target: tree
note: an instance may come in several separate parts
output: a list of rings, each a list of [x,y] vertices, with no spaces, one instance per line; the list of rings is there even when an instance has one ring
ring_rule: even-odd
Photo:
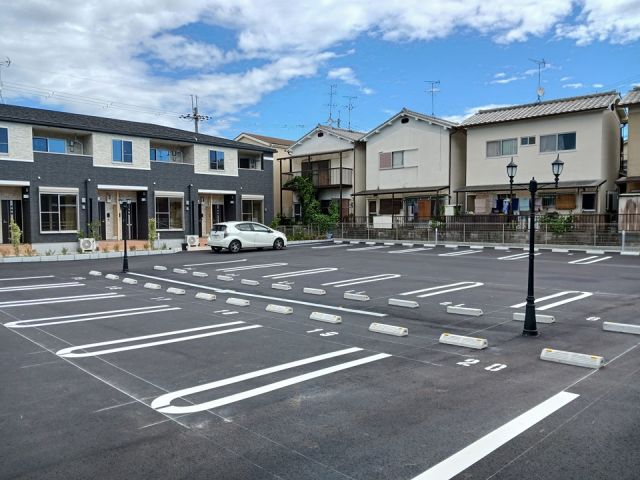
[[[321,213],[320,203],[316,198],[316,190],[310,177],[306,176],[298,176],[287,182],[284,186],[291,189],[297,193],[301,208],[302,223],[307,225],[312,224],[318,226],[321,232],[325,232],[339,221],[339,211],[337,202],[333,201],[331,203],[328,214]]]

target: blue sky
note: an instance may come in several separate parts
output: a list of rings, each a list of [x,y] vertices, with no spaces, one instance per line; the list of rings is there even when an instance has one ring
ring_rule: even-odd
[[[214,117],[200,128],[205,132],[232,138],[242,131],[295,139],[328,118],[329,85],[337,85],[336,105],[344,128],[347,124],[346,96],[355,96],[351,127],[365,132],[404,107],[431,114],[431,100],[425,80],[441,80],[435,99],[435,115],[457,121],[483,107],[536,101],[537,67],[530,59],[546,59],[542,80],[546,100],[610,90],[624,93],[640,82],[640,1],[574,0],[466,0],[458,2],[333,0],[291,3],[280,0],[187,0],[180,2],[142,0],[87,2],[69,0],[60,5],[25,0],[5,7],[0,24],[5,34],[0,39],[0,59],[11,58],[11,67],[2,69],[3,99],[8,103],[135,120],[189,129],[193,126],[177,116],[190,111],[190,94],[198,94],[201,113]]]

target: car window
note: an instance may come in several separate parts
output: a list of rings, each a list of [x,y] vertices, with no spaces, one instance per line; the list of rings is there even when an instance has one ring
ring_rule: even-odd
[[[266,226],[259,224],[253,223],[252,226],[253,226],[253,230],[257,232],[269,233],[271,231]]]
[[[219,224],[215,224],[214,226],[213,224],[211,231],[214,232],[222,232],[226,231],[226,225]]]
[[[244,223],[236,225],[236,229],[242,231],[253,231],[252,226],[250,223]]]

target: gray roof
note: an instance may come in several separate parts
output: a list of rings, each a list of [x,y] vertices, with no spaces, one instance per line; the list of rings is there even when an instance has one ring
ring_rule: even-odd
[[[443,186],[432,186],[416,187],[412,187],[389,189],[378,189],[366,190],[362,191],[352,194],[352,196],[376,195],[393,194],[418,193],[427,193],[438,192],[449,188],[448,184]]]
[[[470,127],[488,124],[499,123],[562,114],[596,110],[608,108],[619,99],[619,94],[614,91],[607,92],[575,97],[557,99],[522,105],[518,105],[486,110],[482,110],[463,121],[461,126]]]
[[[296,141],[281,138],[268,136],[247,132],[243,132],[237,136],[236,139],[244,135],[269,144],[274,145],[288,146],[292,145]]]
[[[79,114],[11,105],[0,104],[0,120],[19,123],[25,123],[33,125],[66,128],[84,131],[126,135],[149,138],[202,144],[265,152],[274,152],[274,149],[239,142],[209,135],[152,124]]]
[[[580,181],[560,181],[558,184],[558,189],[589,188],[594,188],[599,186],[606,182],[606,180],[582,180]],[[454,191],[457,192],[480,192],[503,191],[508,191],[511,185],[507,183],[505,184],[479,185],[462,187]],[[514,190],[527,190],[529,185],[528,183],[516,183],[512,186]],[[550,186],[550,190],[554,188],[553,182],[539,182],[538,185]]]
[[[358,141],[364,134],[364,132],[360,132],[346,129],[332,127],[328,126],[318,125],[317,129],[318,128],[335,133],[335,134],[346,138],[354,141]]]
[[[624,97],[620,103],[621,106],[626,106],[636,104],[640,104],[640,86],[636,86],[634,89],[627,93]]]

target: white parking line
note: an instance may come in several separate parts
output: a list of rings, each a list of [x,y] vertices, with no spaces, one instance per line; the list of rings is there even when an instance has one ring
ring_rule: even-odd
[[[291,299],[244,292],[228,289],[222,289],[205,285],[186,282],[144,274],[134,273],[130,273],[130,275],[145,278],[181,285],[198,288],[198,289],[211,291],[219,293],[237,296],[241,296],[285,303],[315,307],[331,310],[346,312],[368,316],[379,317],[386,317],[387,314],[375,312],[367,310],[360,310],[331,305],[315,303]]]
[[[4,278],[0,278],[0,282],[3,281],[25,280],[32,279],[53,278],[54,278],[54,275],[45,275],[43,276],[38,276],[20,277]]]
[[[359,248],[350,248],[345,251],[368,251],[382,249],[389,248],[389,246],[381,245],[377,246],[371,246]]]
[[[528,258],[529,253],[525,253],[520,253],[502,257],[499,257],[498,260],[520,260]],[[540,253],[534,253],[534,257],[540,255]]]
[[[333,244],[335,245],[320,246],[310,247],[313,249],[324,249],[333,248],[346,247],[350,245],[348,244]]]
[[[180,310],[180,307],[171,307],[168,305],[155,305],[151,306],[117,310],[71,315],[24,320],[14,321],[3,325],[8,328],[25,328],[81,322],[112,318],[131,316]]]
[[[371,276],[355,278],[351,279],[344,280],[325,283],[321,284],[321,286],[332,286],[335,288],[345,287],[347,286],[365,283],[368,283],[398,278],[402,276],[399,274],[383,274]]]
[[[462,472],[505,444],[580,396],[569,392],[560,392],[498,428],[446,459],[432,467],[423,473],[413,478],[413,480],[449,480]]]
[[[55,297],[43,298],[28,300],[14,301],[0,302],[0,309],[26,306],[74,302],[110,299],[120,298],[126,296],[122,294],[112,293],[105,293],[103,294],[98,294],[82,295],[63,297]]]
[[[268,268],[272,267],[285,266],[289,263],[272,263],[270,264],[246,265],[247,266],[234,267],[222,268],[216,269],[216,271],[227,272],[233,272],[237,271],[257,269]]]
[[[460,251],[457,251],[449,253],[440,254],[437,256],[444,256],[448,257],[455,256],[460,256],[473,254],[480,253],[480,250],[464,250]]]
[[[572,264],[576,264],[581,265],[597,263],[612,258],[611,256],[600,257],[598,256],[591,256],[585,258],[574,260],[567,263]]]
[[[63,282],[65,283],[48,284],[26,285],[20,285],[5,287],[0,287],[0,293],[5,292],[36,290],[46,289],[63,288],[82,286],[85,286],[85,284],[77,282]]]
[[[204,263],[188,264],[183,265],[183,266],[188,267],[196,266],[209,265],[214,265],[225,264],[234,263],[245,262],[248,260],[246,259],[241,259],[239,260],[224,261],[218,262],[208,262]]]
[[[542,311],[547,310],[554,307],[586,298],[594,294],[590,292],[570,291],[565,291],[550,295],[536,299],[536,305],[537,305],[541,302],[555,298],[572,294],[579,294],[577,295],[557,302],[542,306],[536,306],[537,310]],[[527,302],[524,302],[511,306],[511,308],[520,308],[525,306]]]
[[[401,254],[415,252],[432,250],[433,248],[422,247],[420,248],[414,248],[402,250],[398,250],[387,252],[390,254]]]
[[[329,272],[338,270],[338,268],[332,267],[324,267],[322,268],[310,269],[306,270],[294,271],[268,275],[263,276],[263,278],[279,279],[300,276],[310,275]]]
[[[424,292],[431,292],[421,295],[416,295],[420,298],[423,298],[452,292],[467,289],[479,287],[485,284],[484,283],[478,282],[473,282],[463,281],[465,282],[460,282],[446,285],[442,285],[433,287],[406,292],[398,294],[401,296],[406,296]],[[453,287],[455,288],[448,288]]]
[[[104,355],[119,352],[185,341],[230,333],[252,329],[261,328],[261,325],[253,325],[192,335],[126,346],[81,353],[73,353],[79,350],[85,350],[97,347],[127,343],[155,338],[159,338],[187,333],[213,329],[242,324],[242,320],[220,324],[193,328],[143,336],[134,337],[102,342],[69,347],[58,351],[56,355],[67,358],[80,358]]]
[[[273,383],[210,401],[194,405],[182,406],[171,406],[172,401],[179,398],[257,377],[338,356],[362,350],[356,347],[327,354],[309,358],[222,380],[165,394],[157,398],[150,405],[161,413],[170,414],[180,414],[193,413],[215,408],[233,403],[326,375],[389,357],[389,354],[378,354],[299,375]]]

